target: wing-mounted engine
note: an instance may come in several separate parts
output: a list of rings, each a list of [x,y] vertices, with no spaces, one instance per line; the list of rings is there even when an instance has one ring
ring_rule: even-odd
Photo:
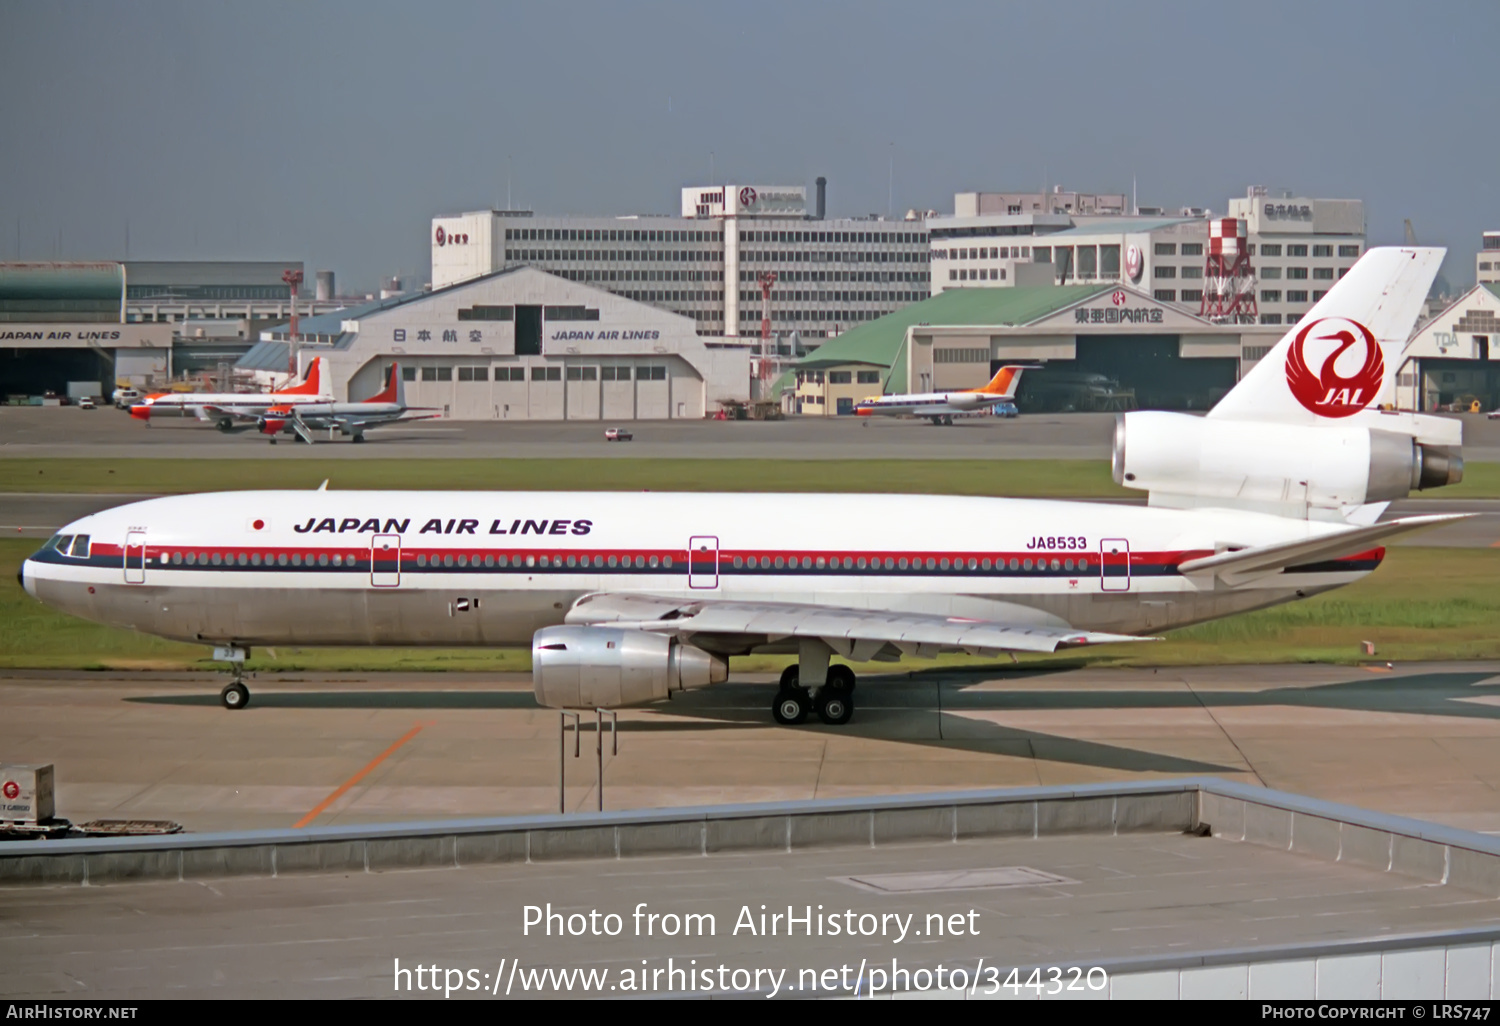
[[[1316,519],[1337,517],[1352,507],[1402,498],[1412,492],[1456,483],[1462,479],[1461,422],[1418,414],[1369,410],[1335,424],[1310,425],[1201,417],[1148,410],[1121,415],[1115,430],[1112,465],[1114,480],[1123,486],[1149,492],[1151,505],[1178,507],[1221,506]]]
[[[666,698],[673,692],[706,686],[728,679],[727,661],[666,635],[637,630],[606,627],[565,625],[545,628],[534,634],[532,649],[534,692],[540,705],[555,708],[608,708],[642,704]]]

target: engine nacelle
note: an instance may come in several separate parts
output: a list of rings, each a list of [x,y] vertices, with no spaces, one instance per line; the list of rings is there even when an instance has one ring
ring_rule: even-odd
[[[706,686],[728,679],[727,661],[665,635],[606,627],[565,625],[544,628],[534,634],[532,649],[534,692],[540,705],[555,708],[609,708],[647,703],[668,697],[672,692]]]
[[[1124,414],[1116,424],[1112,465],[1114,480],[1125,487],[1148,490],[1154,503],[1172,505],[1174,497],[1226,501],[1236,505],[1269,508],[1288,504],[1322,507],[1350,506],[1401,498],[1413,491],[1457,483],[1463,476],[1463,459],[1455,449],[1423,443],[1411,434],[1355,424],[1313,426],[1214,419],[1174,413],[1143,411]]]

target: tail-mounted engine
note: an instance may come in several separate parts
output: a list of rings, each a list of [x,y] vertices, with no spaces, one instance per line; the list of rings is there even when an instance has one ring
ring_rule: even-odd
[[[540,705],[555,708],[607,708],[642,704],[668,697],[673,692],[706,686],[728,679],[727,661],[665,635],[604,627],[564,625],[545,628],[534,634],[532,648],[534,691]]]
[[[1124,414],[1116,424],[1112,464],[1114,480],[1125,487],[1149,491],[1152,505],[1177,506],[1221,505],[1312,517],[1319,508],[1331,510],[1401,498],[1412,492],[1456,483],[1463,478],[1459,422],[1409,413],[1369,411],[1338,425],[1304,425],[1208,418],[1175,413],[1143,411]]]

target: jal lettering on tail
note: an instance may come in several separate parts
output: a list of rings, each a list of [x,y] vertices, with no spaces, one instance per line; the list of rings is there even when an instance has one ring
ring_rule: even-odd
[[[1352,416],[1370,405],[1378,395],[1384,379],[1385,363],[1379,346],[1370,330],[1360,323],[1346,318],[1334,317],[1318,319],[1302,327],[1289,348],[1286,363],[1286,375],[1289,388],[1300,404],[1319,416],[1337,418]],[[1334,342],[1335,347],[1323,360],[1317,373],[1312,372],[1307,359],[1306,344],[1309,340]],[[1341,374],[1337,366],[1342,356],[1356,346],[1363,346],[1363,361],[1353,374]]]

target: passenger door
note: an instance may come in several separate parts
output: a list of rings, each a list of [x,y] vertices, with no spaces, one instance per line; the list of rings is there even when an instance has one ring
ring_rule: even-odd
[[[124,558],[124,579],[126,584],[142,584],[145,580],[145,533],[140,531],[130,531],[127,535]]]
[[[389,534],[373,535],[371,546],[371,586],[389,588],[398,587],[400,583],[400,567],[401,539],[399,535]]]
[[[716,589],[718,582],[718,538],[713,536],[692,536],[689,545],[689,587],[697,589]]]
[[[1123,592],[1130,590],[1130,557],[1128,540],[1122,539],[1101,539],[1100,546],[1101,586],[1103,591],[1116,591]]]

